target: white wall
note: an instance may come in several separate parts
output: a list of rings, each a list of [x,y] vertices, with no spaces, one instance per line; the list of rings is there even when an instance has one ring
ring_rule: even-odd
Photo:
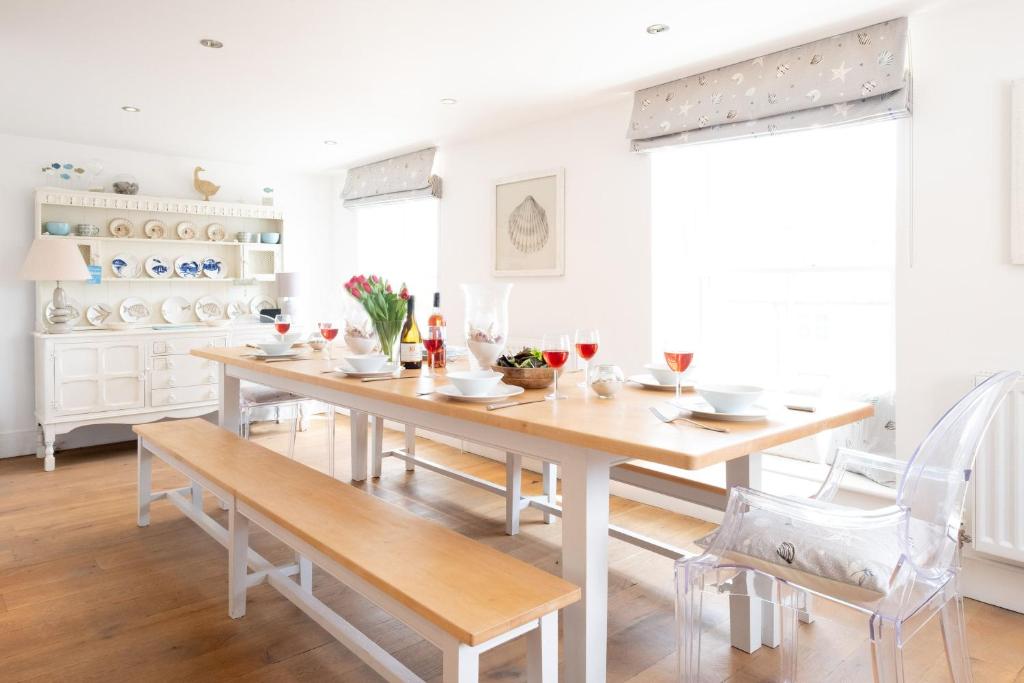
[[[1016,0],[985,0],[936,9],[911,18],[914,82],[913,150],[913,251],[902,258],[897,277],[897,449],[906,457],[946,407],[971,386],[971,375],[979,370],[1024,368],[1024,267],[1009,265],[1009,83],[1024,76],[1021,28],[1024,24],[1024,4]]]
[[[463,340],[463,300],[459,284],[496,281],[513,282],[510,307],[511,338],[539,338],[545,333],[565,331],[571,334],[577,326],[597,327],[601,335],[600,362],[616,362],[629,371],[646,362],[650,332],[650,186],[648,158],[630,153],[624,136],[632,98],[619,96],[614,102],[551,122],[545,122],[474,141],[441,146],[438,167],[444,183],[441,217],[439,276],[452,339]],[[565,218],[566,240],[565,277],[493,278],[490,233],[494,224],[491,200],[494,179],[556,168],[565,168]]]
[[[101,159],[106,170],[100,178],[109,190],[110,177],[127,172],[137,177],[142,195],[196,197],[192,184],[192,168],[200,164],[209,171],[204,175],[222,186],[216,200],[258,203],[263,186],[275,187],[276,203],[285,212],[286,224],[285,268],[315,273],[310,286],[313,310],[323,307],[328,286],[333,278],[328,266],[333,248],[333,204],[331,196],[332,179],[327,176],[291,176],[268,169],[203,159],[175,157],[0,134],[0,230],[5,236],[0,254],[0,294],[5,322],[0,328],[0,377],[5,378],[0,396],[0,457],[30,453],[35,450],[34,385],[32,375],[32,345],[30,336],[39,315],[34,301],[33,284],[16,278],[33,235],[33,187],[56,184],[39,171],[42,166],[53,161],[85,164],[94,159]],[[79,430],[58,439],[58,449],[131,437],[126,428],[100,427]]]

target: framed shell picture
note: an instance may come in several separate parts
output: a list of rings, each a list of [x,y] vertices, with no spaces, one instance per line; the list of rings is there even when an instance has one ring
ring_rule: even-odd
[[[564,169],[551,170],[495,180],[493,199],[494,218],[493,235],[494,260],[493,275],[498,276],[560,276],[564,274]]]

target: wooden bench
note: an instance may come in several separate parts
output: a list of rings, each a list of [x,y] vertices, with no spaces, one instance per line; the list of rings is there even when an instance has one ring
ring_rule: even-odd
[[[320,473],[200,419],[135,425],[139,440],[139,526],[148,526],[150,502],[167,498],[229,550],[229,614],[236,619],[245,614],[247,588],[266,580],[385,678],[394,681],[420,680],[414,673],[312,595],[312,568],[314,563],[443,650],[443,681],[477,681],[479,654],[525,633],[528,639],[528,672],[530,681],[555,681],[558,667],[557,611],[581,598],[580,589],[562,579]],[[275,566],[248,547],[249,522],[265,529],[300,555],[296,565]],[[151,493],[151,465],[154,454],[188,477],[191,487],[159,493]],[[202,489],[208,489],[229,505],[229,525],[227,529],[202,511]]]

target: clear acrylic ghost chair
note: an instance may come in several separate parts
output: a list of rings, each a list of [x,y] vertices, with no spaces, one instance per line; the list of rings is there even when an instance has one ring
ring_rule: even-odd
[[[676,574],[679,675],[682,681],[700,681],[701,612],[704,593],[728,593],[731,607],[759,598],[779,606],[782,680],[796,680],[797,613],[808,592],[848,607],[865,616],[876,683],[904,682],[902,647],[931,617],[939,614],[949,668],[956,683],[973,681],[966,644],[962,597],[958,592],[960,518],[978,446],[998,406],[1020,376],[1020,372],[1001,372],[990,377],[955,404],[935,425],[907,462],[860,452],[842,451],[815,499],[785,498],[739,487],[732,488],[722,526],[707,539],[705,554],[677,561]],[[895,505],[871,511],[837,505],[830,502],[847,467],[899,476],[900,484]]]
[[[261,408],[274,408],[279,418],[281,406],[294,406],[295,412],[290,427],[289,443],[287,456],[294,460],[297,431],[302,417],[302,406],[308,399],[298,395],[243,380],[240,384],[240,437],[250,439],[252,415],[255,410]],[[335,408],[327,403],[328,474],[333,478],[335,467],[334,448]]]

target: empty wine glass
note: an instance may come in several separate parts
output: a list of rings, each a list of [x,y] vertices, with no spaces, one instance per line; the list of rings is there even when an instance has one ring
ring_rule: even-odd
[[[683,373],[687,370],[691,363],[694,355],[693,348],[687,340],[683,339],[668,339],[663,346],[664,357],[668,366],[675,374],[675,397],[677,400],[681,398],[682,394],[681,386]]]
[[[575,349],[578,357],[585,362],[585,380],[577,386],[587,389],[590,385],[590,379],[591,361],[598,351],[599,339],[599,335],[596,329],[581,328],[576,330],[575,337]]]
[[[558,385],[559,371],[567,362],[571,348],[568,334],[544,335],[541,347],[543,357],[548,366],[554,368],[554,380],[553,391],[544,398],[548,400],[559,400],[567,397],[558,393]]]
[[[277,314],[274,320],[275,329],[279,336],[279,339],[283,344],[284,340],[284,335],[290,330],[292,321],[290,314]]]

